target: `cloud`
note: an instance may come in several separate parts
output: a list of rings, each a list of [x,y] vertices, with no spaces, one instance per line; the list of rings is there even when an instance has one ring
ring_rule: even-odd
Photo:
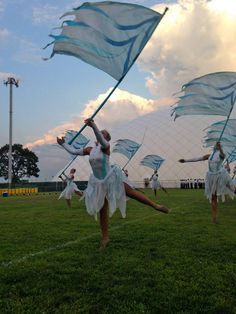
[[[143,97],[133,94],[123,90],[117,89],[103,108],[96,117],[96,121],[99,127],[112,128],[119,125],[119,124],[127,122],[145,114],[150,113],[154,111],[163,106],[168,106],[173,103],[173,98],[164,98],[161,100],[147,99]],[[62,124],[50,130],[41,138],[25,145],[30,148],[31,148],[37,145],[43,145],[48,144],[55,143],[57,136],[61,136],[65,131],[70,129],[77,130],[83,125],[84,119],[90,117],[95,111],[105,98],[110,91],[109,89],[106,94],[100,94],[96,100],[92,100],[87,103],[84,109],[80,115],[75,117],[70,121]]]
[[[9,78],[15,78],[17,80],[21,80],[20,76],[16,74],[12,73],[2,72],[0,72],[0,80],[7,80]]]
[[[4,12],[5,8],[5,6],[4,2],[0,0],[0,13]]]
[[[11,34],[10,31],[5,28],[1,28],[3,29],[0,29],[0,44],[1,42],[0,48],[3,48],[2,43],[3,45],[3,41],[9,38]]]
[[[46,5],[39,7],[34,7],[32,11],[32,16],[33,22],[35,25],[46,24],[50,24],[54,26],[58,24],[58,21],[63,12],[58,7],[47,4]]]
[[[236,65],[235,53],[236,49],[236,42],[232,36],[232,30],[236,30],[236,4],[235,0],[225,0],[227,1],[215,0],[210,1],[204,0],[199,1],[191,0],[184,0],[177,3],[168,5],[169,9],[163,19],[158,26],[150,41],[137,61],[142,70],[146,70],[149,74],[146,79],[146,85],[152,94],[159,97],[170,95],[180,90],[181,86],[189,80],[208,73],[220,71],[236,71]],[[166,4],[160,4],[153,7],[157,12],[163,12]]]
[[[13,57],[14,60],[19,62],[22,63],[33,64],[37,63],[42,62],[42,51],[41,47],[40,47],[34,43],[28,40],[23,38],[19,38],[15,36],[14,41],[17,45],[18,49],[14,52]]]

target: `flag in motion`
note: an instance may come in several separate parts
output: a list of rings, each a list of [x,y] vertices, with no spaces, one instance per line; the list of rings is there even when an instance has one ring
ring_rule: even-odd
[[[165,13],[161,14],[148,8],[139,5],[128,3],[123,3],[108,1],[90,3],[87,2],[69,12],[65,13],[61,18],[69,16],[74,16],[73,20],[69,19],[63,21],[61,28],[62,30],[60,35],[49,35],[55,40],[44,48],[54,43],[52,57],[56,54],[64,54],[74,56],[100,69],[119,81],[126,74],[137,58]]]
[[[204,146],[207,147],[214,146],[218,140],[222,132],[222,131],[224,127],[224,132],[222,136],[221,137],[221,143],[223,147],[223,150],[229,163],[234,161],[236,158],[236,119],[228,119],[227,124],[225,127],[226,121],[226,120],[216,122],[211,125],[206,129],[207,131],[206,135],[204,138],[203,143],[204,141]]]
[[[80,134],[73,143],[72,146],[74,149],[78,149],[83,148],[89,143],[89,139],[87,139],[84,135]],[[69,144],[70,140],[77,134],[77,131],[72,130],[68,130],[65,135],[64,139],[67,144]]]
[[[150,168],[154,170],[158,170],[161,166],[164,161],[165,160],[161,157],[157,155],[149,155],[145,156],[141,161],[140,164]]]
[[[184,115],[212,115],[229,116],[236,101],[236,72],[216,72],[195,79],[182,86],[182,91],[183,95],[179,96],[179,99],[176,104],[172,107],[172,111],[171,115],[174,115],[174,119]]]
[[[114,146],[112,151],[116,153],[120,153],[127,157],[130,160],[135,154],[138,150],[140,148],[141,144],[136,143],[136,142],[129,139],[121,139],[117,140],[115,145]]]

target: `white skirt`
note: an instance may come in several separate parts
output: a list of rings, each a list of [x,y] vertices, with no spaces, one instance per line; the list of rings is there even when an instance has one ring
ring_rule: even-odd
[[[90,176],[86,190],[85,190],[82,198],[85,198],[85,202],[87,211],[89,215],[93,215],[97,220],[97,215],[102,208],[103,207],[105,198],[107,199],[109,208],[109,218],[113,215],[118,207],[123,218],[127,217],[126,216],[126,195],[123,181],[122,170],[116,165],[114,165],[104,179],[101,180],[97,179],[92,173]]]
[[[152,179],[152,188],[153,190],[157,190],[160,189],[161,186],[159,180],[155,180],[154,182]]]
[[[206,196],[209,200],[211,202],[212,195],[217,195],[217,198],[221,196],[223,203],[225,200],[225,195],[229,195],[233,200],[234,196],[234,185],[232,180],[230,176],[227,171],[223,168],[218,172],[207,172],[205,180],[205,194]]]
[[[74,191],[78,191],[82,193],[78,188],[76,184],[73,182],[69,182],[71,183],[67,184],[66,188],[62,191],[58,199],[62,198],[62,197],[66,199],[71,199],[74,192]]]

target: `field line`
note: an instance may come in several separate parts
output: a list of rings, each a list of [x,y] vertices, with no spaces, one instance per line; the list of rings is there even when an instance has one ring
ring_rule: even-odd
[[[100,235],[100,231],[99,231],[84,237],[78,238],[75,240],[60,244],[34,253],[30,253],[20,258],[12,260],[7,262],[3,262],[1,263],[1,267],[9,267],[13,265],[16,265],[29,259],[35,257],[43,255],[53,251],[65,248],[76,244],[83,241],[94,237]],[[110,231],[123,228],[124,227],[129,224],[132,224],[150,218],[159,214],[161,213],[156,213],[151,215],[144,217],[146,218],[141,217],[141,218],[125,222],[116,226],[112,227],[109,229]]]

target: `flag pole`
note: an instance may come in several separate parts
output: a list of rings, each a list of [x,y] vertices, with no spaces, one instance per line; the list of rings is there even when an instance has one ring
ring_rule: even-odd
[[[231,103],[232,103],[230,111],[228,115],[227,119],[223,128],[220,136],[218,141],[219,143],[221,139],[228,123],[230,116],[234,107],[235,99],[233,99],[233,92],[231,95]]]
[[[129,163],[134,156],[142,145],[143,143],[147,128],[145,128],[145,129],[141,143],[139,147],[136,151],[135,153],[127,162],[122,168],[123,171],[125,168]]]

